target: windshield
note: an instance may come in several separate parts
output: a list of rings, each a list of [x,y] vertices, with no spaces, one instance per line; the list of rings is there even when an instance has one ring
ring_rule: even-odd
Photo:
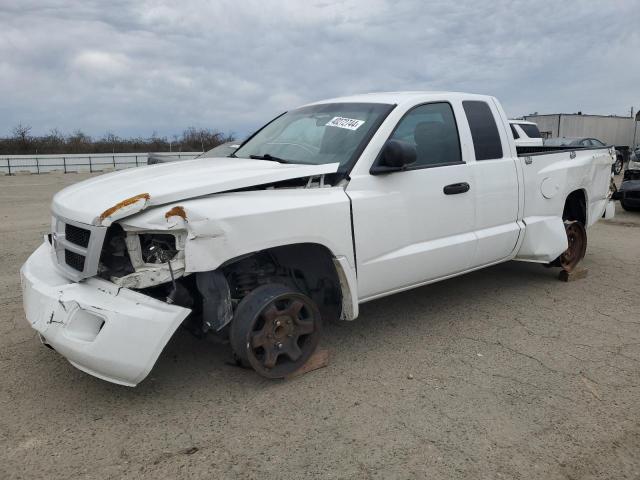
[[[368,103],[332,103],[308,106],[288,112],[277,118],[267,125],[235,152],[235,156],[243,158],[259,158],[287,163],[320,164],[339,163],[342,170],[349,165],[354,155],[359,154],[364,145],[391,109],[392,105]]]

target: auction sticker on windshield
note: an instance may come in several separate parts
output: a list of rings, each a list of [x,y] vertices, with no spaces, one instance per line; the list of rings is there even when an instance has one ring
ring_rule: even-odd
[[[342,117],[335,117],[329,121],[325,126],[330,126],[352,130],[357,130],[361,125],[365,123],[364,120],[353,119]]]

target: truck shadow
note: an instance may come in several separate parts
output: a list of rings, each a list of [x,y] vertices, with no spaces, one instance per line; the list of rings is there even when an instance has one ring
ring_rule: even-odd
[[[321,346],[330,350],[330,366],[314,374],[315,379],[349,370],[355,363],[369,360],[373,362],[381,361],[390,347],[411,354],[411,349],[433,347],[434,343],[453,342],[457,333],[477,317],[486,314],[487,305],[501,313],[501,320],[507,325],[514,313],[513,307],[531,302],[558,286],[558,269],[545,268],[537,264],[509,262],[447,280],[393,295],[361,305],[359,318],[354,322],[325,323]],[[257,391],[281,387],[298,380],[278,381],[264,379],[251,370],[236,366],[233,361],[230,346],[226,343],[209,339],[198,339],[182,327],[176,332],[147,378],[134,389],[120,387],[86,375],[69,366],[70,374],[82,379],[83,388],[97,395],[134,403],[140,402],[140,407],[153,398],[164,395],[185,395],[212,389],[251,389]]]
[[[558,269],[546,268],[540,265],[517,262],[509,262],[451,279],[399,293],[361,305],[359,318],[352,322],[327,323],[324,327],[322,346],[329,349],[332,357],[331,364],[345,366],[366,354],[394,343],[401,347],[405,337],[426,337],[446,334],[448,328],[455,324],[463,324],[481,310],[480,306],[493,303],[504,307],[505,300],[516,304],[545,294],[558,285]],[[165,382],[175,376],[184,377],[186,370],[191,375],[209,376],[225,382],[246,381],[256,384],[273,383],[260,377],[252,371],[235,366],[232,360],[231,350],[228,344],[198,339],[182,328],[167,346],[149,377],[154,381]]]

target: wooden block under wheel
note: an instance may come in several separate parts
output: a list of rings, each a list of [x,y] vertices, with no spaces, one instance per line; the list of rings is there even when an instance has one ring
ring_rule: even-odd
[[[562,281],[567,282],[578,280],[587,277],[588,273],[588,269],[578,267],[573,270],[574,271],[568,272],[565,270],[561,270],[558,278]]]
[[[317,349],[311,356],[307,362],[296,371],[286,377],[288,379],[295,378],[302,375],[310,372],[327,366],[329,362],[329,351],[326,349]]]

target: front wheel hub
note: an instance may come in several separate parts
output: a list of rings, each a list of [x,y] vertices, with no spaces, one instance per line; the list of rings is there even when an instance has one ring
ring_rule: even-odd
[[[242,363],[255,369],[259,374],[268,378],[283,378],[295,372],[306,362],[318,345],[321,328],[321,320],[319,311],[312,299],[283,285],[273,284],[260,287],[252,291],[240,302],[231,325],[230,338],[233,350]]]

